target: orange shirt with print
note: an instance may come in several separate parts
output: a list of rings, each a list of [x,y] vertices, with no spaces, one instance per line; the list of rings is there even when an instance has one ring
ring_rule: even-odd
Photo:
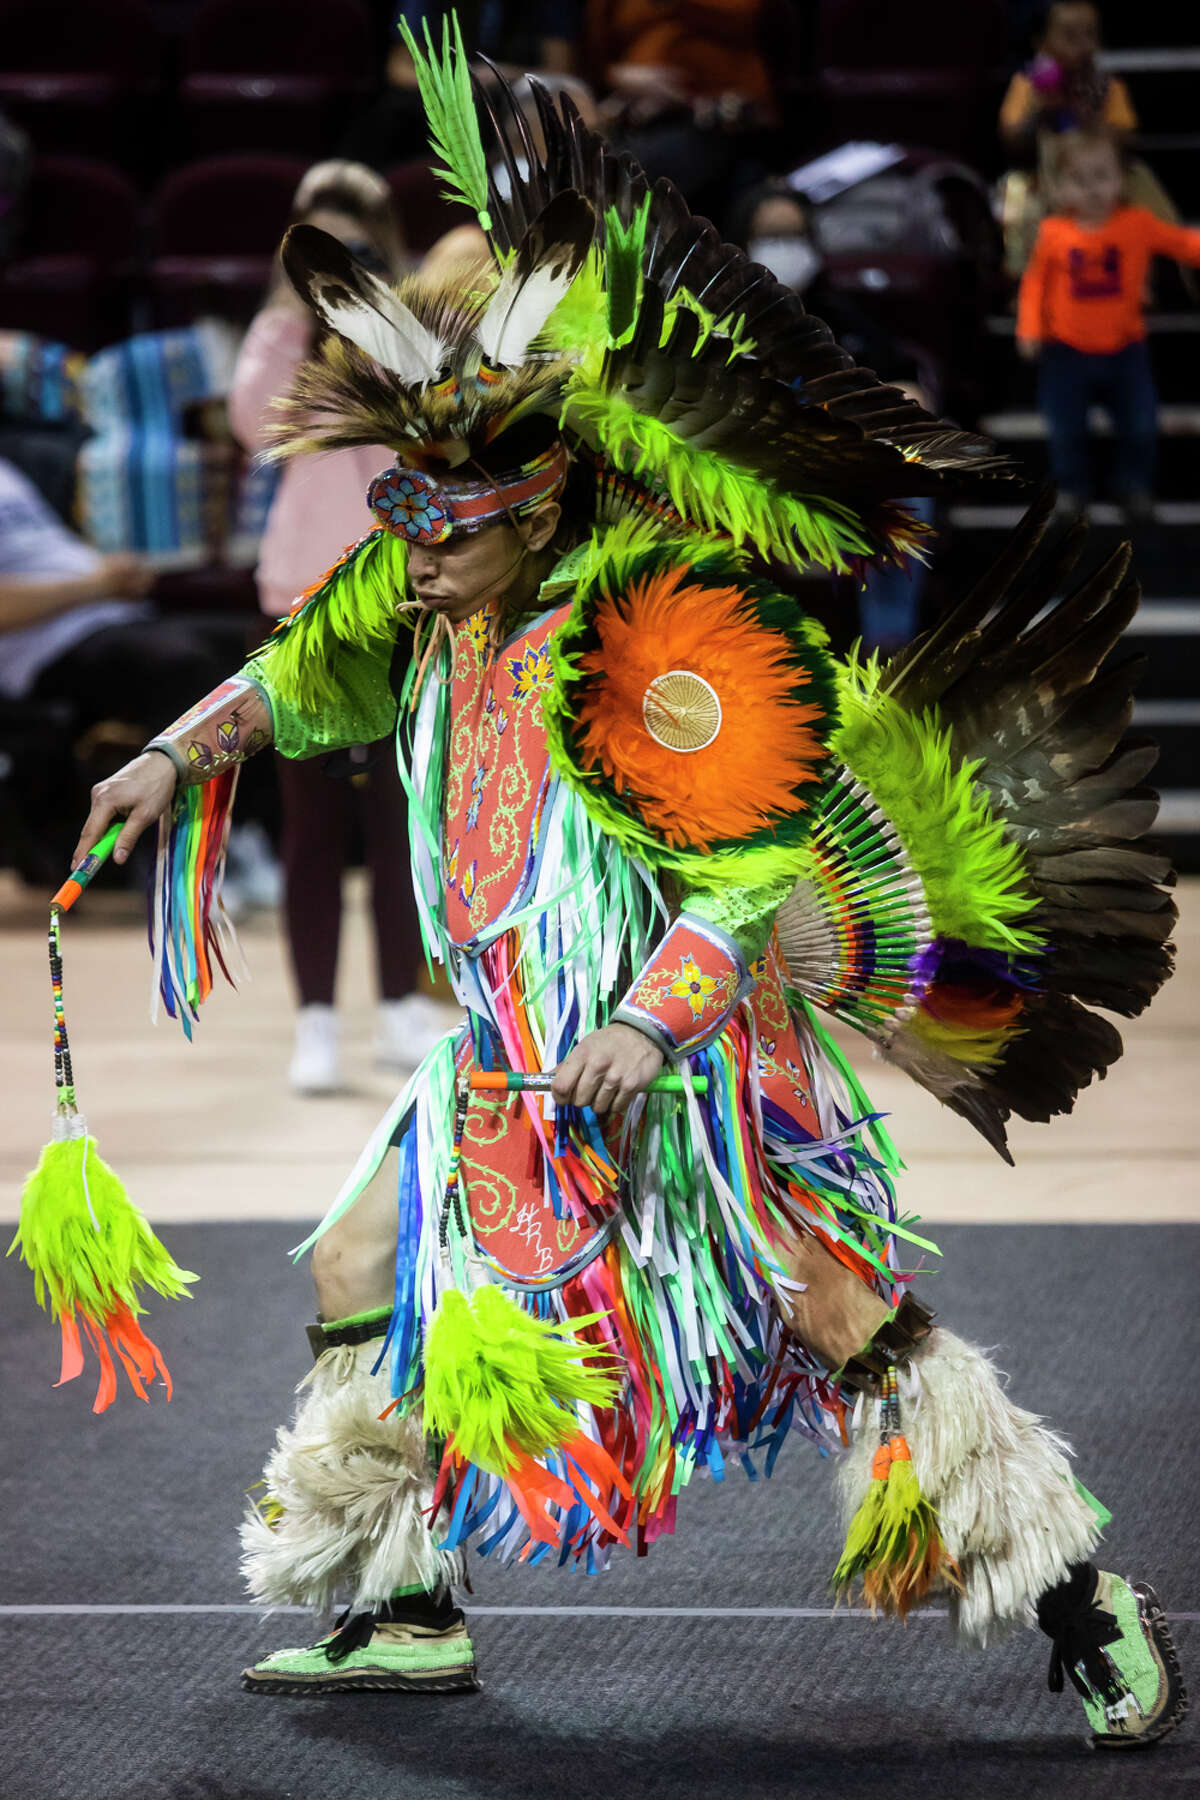
[[[1030,341],[1055,341],[1087,354],[1112,355],[1146,336],[1142,310],[1145,279],[1151,257],[1157,253],[1200,267],[1200,231],[1166,222],[1144,208],[1127,206],[1116,209],[1102,225],[1086,228],[1062,215],[1050,215],[1040,226],[1032,257],[1020,284],[1017,318],[1017,337]]]

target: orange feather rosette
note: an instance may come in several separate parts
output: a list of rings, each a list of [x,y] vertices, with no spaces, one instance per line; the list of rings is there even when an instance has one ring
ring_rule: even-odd
[[[722,570],[734,578],[720,583],[679,562],[641,573],[616,592],[602,590],[589,614],[591,646],[578,656],[574,735],[577,758],[584,768],[602,771],[616,798],[633,807],[645,828],[673,849],[706,852],[720,845],[747,843],[806,808],[798,790],[822,778],[830,725],[823,660],[803,634],[782,625],[789,611],[795,627],[807,623],[786,597],[739,580],[736,568]]]

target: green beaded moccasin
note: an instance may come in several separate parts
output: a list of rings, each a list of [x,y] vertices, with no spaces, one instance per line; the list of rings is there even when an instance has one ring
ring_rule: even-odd
[[[1145,1583],[1130,1584],[1108,1572],[1098,1570],[1091,1602],[1065,1622],[1056,1634],[1048,1681],[1052,1691],[1063,1691],[1064,1673],[1081,1697],[1092,1732],[1091,1743],[1097,1749],[1137,1749],[1151,1747],[1182,1722],[1187,1710],[1187,1697],[1173,1640],[1155,1591]]]
[[[249,1692],[285,1694],[362,1691],[388,1691],[410,1693],[448,1693],[476,1691],[479,1687],[473,1648],[461,1612],[456,1609],[447,1623],[438,1626],[378,1619],[369,1611],[339,1620],[339,1628],[311,1647],[279,1650],[243,1672],[243,1685]]]

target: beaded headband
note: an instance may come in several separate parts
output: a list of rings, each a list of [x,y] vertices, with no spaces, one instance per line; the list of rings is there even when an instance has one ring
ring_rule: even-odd
[[[413,544],[434,544],[477,531],[504,518],[523,517],[562,491],[568,470],[568,453],[562,439],[516,469],[465,481],[457,469],[452,477],[435,480],[424,472],[397,463],[377,476],[367,491],[367,501],[377,521],[393,534]]]

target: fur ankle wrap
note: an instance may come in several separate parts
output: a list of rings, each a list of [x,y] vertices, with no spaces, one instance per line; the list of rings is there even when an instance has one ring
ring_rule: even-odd
[[[940,1328],[934,1328],[919,1346],[908,1366],[913,1379],[903,1387],[903,1428],[920,1486],[936,1510],[942,1541],[963,1577],[964,1593],[948,1590],[952,1627],[957,1637],[979,1645],[1002,1635],[1015,1624],[1031,1622],[1039,1595],[1065,1578],[1072,1565],[1086,1560],[1099,1538],[1098,1518],[1077,1491],[1068,1459],[1071,1446],[1007,1398],[993,1363],[978,1349]],[[869,1487],[875,1440],[872,1402],[863,1399],[864,1420],[839,1474],[846,1517],[857,1509]]]
[[[280,1430],[264,1472],[265,1496],[246,1515],[241,1529],[243,1573],[253,1599],[265,1607],[300,1604],[327,1612],[339,1600],[357,1609],[368,1608],[402,1586],[452,1584],[461,1577],[461,1556],[437,1549],[424,1515],[432,1500],[433,1482],[420,1412],[379,1418],[392,1401],[386,1368],[371,1373],[381,1347],[377,1340],[327,1349],[299,1387],[300,1400],[292,1426]]]

